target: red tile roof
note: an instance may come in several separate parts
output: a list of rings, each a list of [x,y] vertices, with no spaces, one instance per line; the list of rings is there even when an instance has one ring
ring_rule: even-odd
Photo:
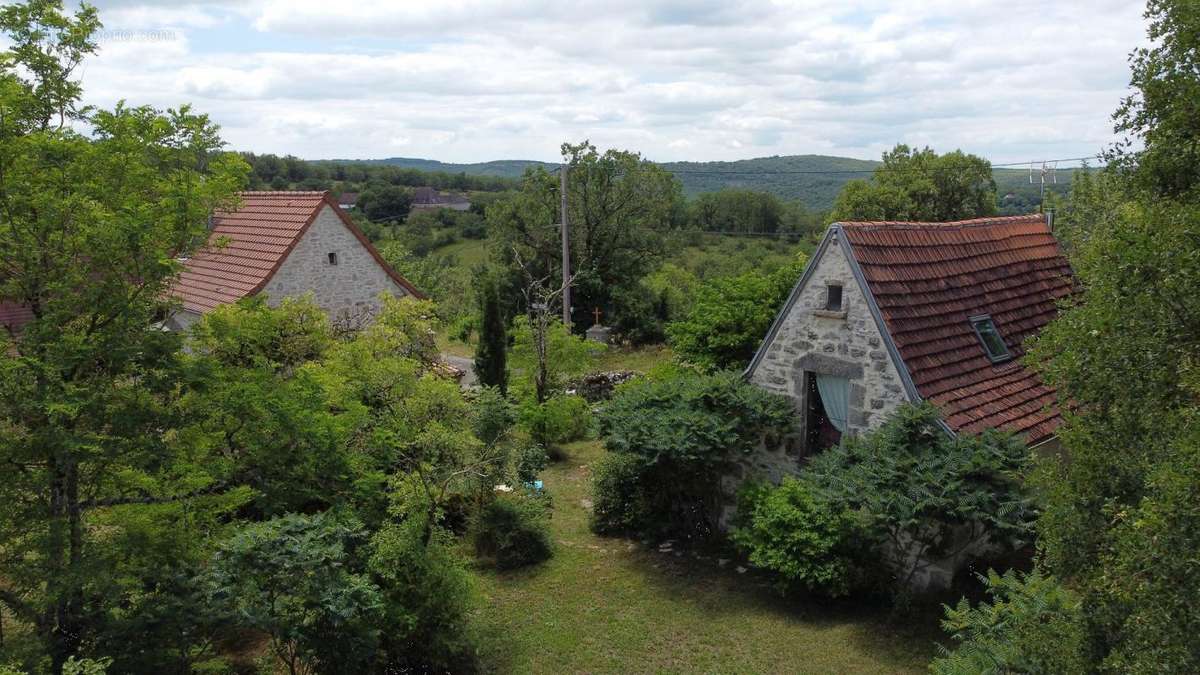
[[[212,232],[207,246],[188,259],[172,293],[182,300],[184,308],[192,312],[203,313],[219,305],[231,303],[261,291],[285,260],[324,206],[331,208],[395,282],[416,297],[424,297],[407,280],[390,268],[361,232],[338,206],[330,192],[241,192],[238,210],[214,213]]]
[[[1002,428],[1017,432],[1033,445],[1052,436],[1061,421],[1054,392],[1033,371],[1020,364],[1024,341],[1056,317],[1058,301],[1076,292],[1072,271],[1042,215],[989,218],[945,223],[845,222],[840,224],[888,330],[919,394],[939,407],[948,426],[957,431],[976,433],[988,428]],[[988,313],[1015,358],[995,365],[989,360],[967,318]]]

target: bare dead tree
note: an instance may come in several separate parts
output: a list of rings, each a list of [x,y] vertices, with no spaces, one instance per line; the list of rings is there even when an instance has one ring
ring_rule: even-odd
[[[536,399],[539,405],[545,403],[549,396],[547,354],[548,332],[556,314],[550,310],[553,304],[562,301],[565,289],[569,288],[574,281],[575,274],[567,275],[559,285],[550,285],[551,275],[535,277],[518,250],[514,245],[514,260],[525,276],[526,282],[521,288],[525,301],[527,314],[531,328],[537,365],[535,376],[535,389]]]

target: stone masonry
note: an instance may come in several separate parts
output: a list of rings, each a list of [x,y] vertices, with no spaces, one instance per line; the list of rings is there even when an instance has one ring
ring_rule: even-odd
[[[313,293],[316,303],[326,311],[334,321],[355,321],[362,317],[372,316],[380,309],[379,294],[385,292],[398,296],[407,295],[406,291],[393,280],[328,205],[323,205],[315,220],[262,291],[271,305],[278,305],[284,298]],[[330,264],[330,253],[336,254],[337,264]]]
[[[836,239],[831,239],[815,268],[782,322],[761,360],[749,375],[749,380],[760,387],[792,397],[799,416],[806,409],[804,372],[845,377],[850,381],[847,434],[854,435],[878,427],[889,413],[908,400],[898,372],[869,309],[863,289],[856,282],[849,263]],[[788,447],[775,449],[765,448],[750,459],[746,474],[773,481],[798,470],[801,448]],[[829,284],[842,284],[842,311],[833,313],[824,309]]]

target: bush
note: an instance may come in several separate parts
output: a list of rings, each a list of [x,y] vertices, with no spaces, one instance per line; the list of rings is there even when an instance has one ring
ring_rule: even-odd
[[[827,500],[863,514],[868,531],[881,545],[882,560],[897,578],[896,590],[905,594],[916,582],[919,574],[935,560],[957,557],[985,540],[997,554],[1023,547],[1032,539],[1035,508],[1022,479],[1029,466],[1029,454],[1023,443],[1010,435],[989,431],[980,436],[960,435],[952,438],[938,426],[939,412],[928,403],[898,408],[880,428],[863,436],[853,437],[813,458],[804,476]]]
[[[594,465],[592,473],[592,491],[593,509],[589,525],[594,533],[605,535],[633,534],[645,530],[650,517],[648,506],[643,497],[640,481],[644,466],[638,457],[627,453],[610,453]]]
[[[425,530],[419,518],[411,518],[401,523],[387,526],[372,538],[368,568],[385,599],[383,619],[380,623],[380,647],[385,661],[379,672],[461,672],[469,670],[472,647],[467,637],[467,614],[473,599],[469,575],[452,549],[453,543],[442,529],[434,529],[430,540],[425,542]]]
[[[309,516],[292,514],[244,527],[220,546],[213,559],[208,583],[214,605],[227,605],[230,614],[239,618],[242,627],[270,635],[273,654],[294,671],[297,663],[306,669],[326,673],[356,673],[368,669],[380,640],[379,622],[385,607],[379,590],[365,574],[356,571],[353,550],[364,536],[357,523],[340,521],[332,513]]]
[[[472,534],[477,556],[491,559],[497,569],[506,570],[535,564],[551,557],[552,548],[547,520],[549,515],[544,502],[522,490],[511,493],[502,493],[483,507],[473,523]]]
[[[592,427],[592,415],[590,405],[583,397],[572,395],[559,395],[549,399],[540,406],[532,399],[526,400],[521,406],[519,420],[521,425],[537,443],[546,446],[557,443],[567,443],[585,438]]]
[[[736,374],[703,375],[684,370],[621,385],[601,415],[601,431],[610,452],[631,455],[639,465],[631,499],[644,505],[648,516],[639,525],[686,538],[706,538],[714,532],[724,499],[719,482],[737,457],[750,454],[764,443],[770,446],[780,443],[794,423],[794,412],[789,400],[746,383]]]
[[[983,580],[991,600],[973,608],[964,598],[955,608],[947,607],[943,627],[959,643],[952,651],[941,647],[942,655],[931,664],[931,671],[937,675],[973,675],[977,673],[1057,673],[1070,674],[1090,672],[1083,657],[1085,640],[1079,598],[1052,578],[1036,572],[1023,577],[1011,572],[1002,576],[990,571]]]
[[[847,596],[865,577],[860,558],[871,549],[865,543],[860,523],[851,514],[825,501],[807,483],[786,477],[779,486],[747,484],[739,494],[738,523],[732,534],[733,541],[755,566],[771,571],[777,576],[779,590],[784,593],[806,591],[830,597]]]

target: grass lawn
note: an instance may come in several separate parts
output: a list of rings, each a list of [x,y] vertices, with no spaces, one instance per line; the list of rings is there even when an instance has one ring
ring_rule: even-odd
[[[545,564],[513,573],[476,572],[482,603],[471,621],[483,640],[481,658],[495,672],[540,673],[652,672],[795,673],[923,673],[934,652],[933,640],[941,638],[934,615],[920,622],[888,623],[885,609],[830,607],[781,600],[751,573],[739,576],[732,561],[723,568],[713,559],[657,552],[657,548],[622,539],[596,537],[587,529],[588,467],[603,455],[603,448],[595,441],[568,445],[568,459],[550,466],[543,477],[556,505],[552,524],[556,555]]]
[[[431,254],[439,256],[453,256],[457,258],[457,266],[467,273],[478,264],[485,262],[488,256],[489,240],[467,239],[462,239],[454,243],[434,250]]]
[[[644,373],[657,365],[670,362],[673,358],[672,350],[667,345],[648,345],[639,347],[626,347],[611,346],[601,354],[594,369],[598,371],[606,371],[627,370]]]

